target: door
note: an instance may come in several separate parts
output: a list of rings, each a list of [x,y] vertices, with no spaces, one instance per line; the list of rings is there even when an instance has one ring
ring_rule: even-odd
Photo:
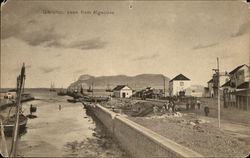
[[[123,99],[124,98],[126,97],[126,93],[124,91],[122,94]]]

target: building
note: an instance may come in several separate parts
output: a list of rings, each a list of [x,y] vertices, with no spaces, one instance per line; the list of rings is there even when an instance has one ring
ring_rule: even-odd
[[[190,90],[191,94],[190,95],[194,97],[202,97],[203,95],[203,91],[204,87],[199,85],[191,85],[191,87],[186,90],[186,93],[189,93]]]
[[[250,76],[249,75],[249,65],[248,67],[245,63],[244,65],[241,65],[236,68],[229,73],[229,75],[231,82],[232,85],[236,86],[236,88],[243,89],[245,88],[244,84],[245,85],[249,83]]]
[[[7,91],[4,96],[5,99],[16,99],[16,90],[14,89],[10,89],[12,90]]]
[[[249,88],[250,73],[249,66],[245,64],[244,64],[237,67],[229,73],[229,78],[231,79],[222,85],[223,91],[224,107],[234,107],[239,109],[248,110],[250,109],[250,86]]]
[[[215,95],[215,92],[217,97],[217,89],[214,88],[216,88],[213,78],[207,82],[208,86],[207,89],[208,87],[208,97],[213,97],[211,98],[215,97],[214,93]]]
[[[128,87],[130,86],[124,85],[120,85],[116,86],[113,90],[113,95],[114,97],[123,98],[129,98],[131,97],[133,92],[132,88]]]
[[[182,74],[180,74],[178,75],[171,80],[169,82],[169,92],[170,96],[174,96],[187,95],[191,95],[191,93],[187,91],[191,86],[191,80]]]

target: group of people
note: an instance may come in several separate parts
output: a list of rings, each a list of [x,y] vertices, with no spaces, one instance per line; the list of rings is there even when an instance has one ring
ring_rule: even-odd
[[[155,105],[153,108],[154,113],[156,114],[158,112],[164,113],[168,111],[168,112],[172,113],[170,112],[174,112],[178,109],[176,109],[176,105],[174,101],[175,100],[169,100],[169,102],[165,103],[164,104],[161,108]]]
[[[194,101],[196,100],[190,100],[192,101],[188,101],[186,104],[186,110],[190,110],[188,109],[194,110],[196,105],[197,105],[197,106],[199,110],[201,106],[201,102],[198,100]]]
[[[169,113],[174,112],[178,111],[177,110],[177,107],[174,99],[170,99],[168,102],[164,103],[164,105],[162,107],[154,105],[153,108],[154,114],[156,114],[160,112],[160,113],[171,112]],[[191,110],[195,110],[196,106],[198,108],[196,109],[201,109],[201,103],[200,101],[195,99],[193,99],[189,100],[186,104],[186,109],[187,111],[191,109]],[[208,106],[204,106],[204,110],[205,116],[208,116],[209,112],[209,108]]]
[[[201,107],[201,102],[199,100],[193,101],[195,100],[191,100],[191,103],[190,101],[186,103],[186,110],[189,110],[189,106],[191,105],[190,109],[193,110],[195,110],[196,104],[197,106],[197,108],[200,109]],[[204,110],[205,116],[208,116],[209,112],[209,107],[208,106],[204,106]]]

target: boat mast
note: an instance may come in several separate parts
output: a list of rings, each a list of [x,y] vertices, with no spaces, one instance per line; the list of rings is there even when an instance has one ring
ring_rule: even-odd
[[[24,62],[21,70],[21,74],[17,77],[17,93],[16,110],[16,119],[14,128],[13,133],[12,145],[11,146],[10,157],[16,157],[16,153],[18,140],[19,126],[19,118],[21,110],[21,98],[24,88],[25,72],[25,65]]]
[[[92,97],[94,94],[93,93],[94,89],[93,85],[95,84],[92,82]]]

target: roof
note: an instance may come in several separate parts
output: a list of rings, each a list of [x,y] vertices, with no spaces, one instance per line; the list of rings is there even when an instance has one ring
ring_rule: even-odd
[[[245,64],[241,65],[237,67],[233,70],[230,72],[228,73],[232,75],[233,74],[238,71],[238,70],[244,66],[245,66],[249,67]]]
[[[231,80],[230,80],[228,81],[221,86],[224,87],[231,87],[231,82],[230,84]]]
[[[232,92],[232,94],[240,96],[250,96],[250,90],[248,89],[244,89],[246,90],[243,90]]]
[[[123,89],[123,88],[127,86],[128,87],[132,90],[129,86],[125,85],[118,85],[112,90],[115,91],[119,91]]]
[[[180,74],[178,75],[168,82],[170,82],[174,80],[191,80],[182,74]]]
[[[208,83],[212,83],[213,81],[213,79],[212,79],[207,82]]]
[[[237,88],[242,89],[249,88],[249,82],[244,82],[238,86],[237,87]]]

